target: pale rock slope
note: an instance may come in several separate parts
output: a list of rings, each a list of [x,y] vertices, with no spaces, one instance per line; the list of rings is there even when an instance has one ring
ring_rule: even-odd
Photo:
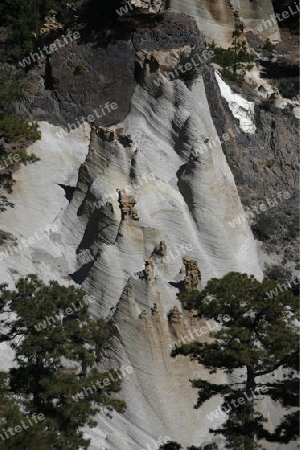
[[[156,87],[153,80],[156,75],[152,74],[146,64],[144,80],[137,88],[132,100],[131,110],[125,121],[114,129],[92,128],[90,148],[86,161],[80,168],[77,189],[62,221],[65,248],[72,249],[78,253],[78,265],[73,278],[98,300],[92,307],[92,314],[101,314],[111,319],[114,331],[103,367],[133,366],[134,373],[125,378],[122,393],[129,407],[124,415],[113,414],[113,420],[99,417],[99,429],[106,434],[106,446],[114,450],[139,450],[161,437],[168,437],[185,445],[197,444],[211,440],[207,429],[219,425],[220,421],[210,422],[206,415],[219,406],[216,399],[206,403],[200,410],[193,409],[198,394],[189,385],[189,379],[195,373],[205,379],[208,375],[204,369],[183,357],[170,359],[171,343],[200,325],[196,320],[181,313],[175,328],[168,315],[174,306],[180,307],[176,295],[179,283],[184,277],[182,256],[188,255],[197,261],[201,272],[203,285],[212,277],[220,277],[230,271],[239,271],[253,274],[261,280],[262,274],[258,262],[255,242],[247,223],[233,229],[228,222],[243,213],[234,180],[219,144],[200,155],[196,146],[208,139],[219,141],[210,114],[203,81],[200,76],[190,91],[181,80],[170,82],[161,76],[162,86]],[[132,187],[130,194],[134,196],[139,220],[122,217],[116,190]],[[165,241],[170,257],[170,263],[163,263],[156,251],[161,241]],[[96,450],[101,436],[95,430],[87,433],[94,440],[91,449]],[[154,264],[145,270],[144,259],[152,257]],[[219,382],[226,379],[218,376]]]
[[[256,30],[257,26],[261,31],[257,32],[262,40],[271,39],[273,42],[280,41],[280,35],[278,25],[270,20],[270,16],[274,15],[274,12],[271,0],[261,0],[257,3],[250,0],[170,0],[170,9],[174,11],[184,13],[193,16],[197,22],[200,30],[202,31],[209,42],[215,41],[217,45],[226,47],[231,45],[232,37],[231,37],[235,22],[237,20],[244,24],[244,31]]]
[[[13,207],[8,207],[1,215],[0,229],[12,235],[11,246],[20,246],[18,251],[10,251],[7,256],[1,256],[0,267],[1,280],[8,283],[11,288],[19,276],[31,273],[38,273],[43,279],[48,280],[55,277],[59,279],[66,276],[70,270],[61,242],[60,220],[59,216],[62,210],[69,204],[62,186],[76,186],[79,166],[84,160],[88,150],[89,138],[89,127],[85,125],[61,139],[58,134],[62,128],[43,122],[39,124],[42,135],[42,139],[34,144],[28,149],[28,153],[33,153],[41,160],[36,163],[21,167],[13,176],[15,182],[12,194],[9,195],[9,200]],[[5,253],[8,248],[1,246],[1,252]],[[49,228],[50,232],[42,233]]]
[[[69,274],[97,299],[91,311],[111,319],[114,331],[110,343],[111,350],[105,356],[103,367],[132,366],[134,372],[124,379],[122,394],[128,405],[125,415],[114,414],[112,420],[99,415],[99,427],[86,433],[92,438],[91,450],[99,450],[99,445],[115,450],[139,450],[159,439],[168,437],[187,445],[210,441],[209,427],[219,426],[220,420],[210,422],[207,417],[218,405],[218,399],[213,399],[198,410],[193,409],[197,392],[189,387],[189,379],[195,377],[207,378],[208,374],[203,368],[183,357],[170,359],[171,344],[179,341],[202,325],[195,318],[184,315],[179,310],[168,320],[167,316],[174,306],[180,307],[176,295],[179,283],[184,277],[182,257],[186,255],[193,257],[201,270],[203,286],[213,276],[219,277],[231,270],[253,273],[260,279],[262,275],[258,263],[255,243],[247,223],[233,229],[228,223],[243,212],[233,178],[219,144],[201,154],[196,150],[205,139],[219,142],[210,114],[202,78],[198,79],[191,91],[180,80],[169,82],[160,75],[163,84],[157,88],[153,83],[153,74],[146,68],[144,82],[138,86],[132,99],[131,112],[118,131],[92,127],[88,154],[88,129],[81,128],[64,137],[57,136],[60,128],[41,122],[42,139],[29,149],[42,159],[34,165],[23,167],[15,174],[16,184],[10,200],[16,205],[2,214],[1,228],[12,233],[17,242],[34,236],[34,232],[56,224],[57,231],[25,248],[20,253],[1,261],[1,278],[12,286],[18,277],[27,273],[36,273],[45,280],[54,278],[63,283],[70,283]],[[132,186],[131,194],[135,197],[139,221],[128,218],[122,219],[116,189],[123,189],[128,185]],[[161,241],[165,241],[170,262],[163,263],[157,251]],[[12,353],[3,349],[5,357],[1,362],[1,368],[9,368]],[[69,204],[62,187],[77,187]],[[144,272],[144,259],[152,256],[155,265]],[[218,375],[218,380],[226,382],[225,378]]]
[[[19,251],[12,251],[5,255],[9,248],[2,245],[0,249],[0,275],[1,283],[7,282],[10,288],[14,288],[16,281],[22,276],[32,273],[36,273],[44,280],[56,279],[63,284],[69,284],[71,281],[67,275],[73,270],[65,256],[65,250],[61,244],[61,233],[59,216],[68,203],[61,185],[75,186],[77,182],[78,168],[84,160],[88,150],[88,126],[83,126],[63,139],[59,138],[57,134],[61,129],[45,122],[39,124],[43,138],[28,149],[28,153],[33,153],[41,159],[37,163],[21,167],[13,176],[15,183],[12,194],[9,195],[9,201],[14,206],[1,213],[0,224],[0,229],[11,234],[10,248],[17,246]],[[13,351],[3,343],[0,347],[0,370],[8,370],[12,365]],[[50,232],[43,233],[47,228]]]

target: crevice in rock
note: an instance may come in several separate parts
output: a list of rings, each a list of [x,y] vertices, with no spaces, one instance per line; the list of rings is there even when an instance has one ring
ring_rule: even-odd
[[[79,284],[80,285],[84,282],[88,275],[91,268],[93,267],[94,261],[89,261],[81,267],[77,271],[72,274],[69,274],[69,275],[75,283]]]
[[[261,73],[262,78],[269,78],[275,85],[278,89],[280,93],[283,97],[292,99],[292,98],[297,96],[299,92],[299,67],[295,64],[289,64],[289,61],[286,61],[280,58],[276,61],[260,61],[261,66],[263,67],[262,74]]]
[[[64,188],[65,194],[65,198],[70,202],[72,201],[73,195],[76,189],[76,187],[69,186],[62,184],[58,184],[63,190]]]
[[[141,85],[144,78],[144,75],[143,70],[138,62],[136,60],[135,64],[134,73],[134,78],[137,84]]]
[[[52,69],[49,58],[48,56],[45,66],[45,73],[44,84],[45,90],[54,90],[54,86],[52,73]]]
[[[177,288],[180,292],[183,292],[184,290],[184,281],[182,280],[183,281],[175,282],[169,282],[168,284],[173,287]]]
[[[90,249],[93,244],[101,237],[101,242],[111,246],[114,242],[114,240],[110,241],[106,239],[102,232],[107,229],[111,226],[110,219],[108,219],[106,214],[102,211],[96,208],[94,212],[91,215],[81,242],[78,247],[78,250],[83,250]]]
[[[191,213],[193,209],[193,203],[192,192],[190,187],[189,184],[184,181],[181,177],[188,167],[188,163],[182,165],[179,169],[176,174],[178,181],[177,185],[180,193],[189,209]]]

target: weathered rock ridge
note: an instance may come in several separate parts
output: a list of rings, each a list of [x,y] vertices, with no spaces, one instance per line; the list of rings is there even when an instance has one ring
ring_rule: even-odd
[[[113,422],[101,417],[99,427],[107,433],[106,442],[115,450],[138,449],[159,436],[168,436],[187,445],[209,440],[207,408],[216,408],[217,402],[200,410],[190,409],[196,398],[192,389],[183,398],[180,392],[191,374],[198,370],[204,378],[208,375],[200,368],[182,358],[171,359],[169,353],[175,339],[188,335],[191,326],[199,325],[192,316],[183,317],[176,295],[181,284],[187,289],[200,288],[200,271],[203,285],[213,276],[220,276],[230,270],[241,270],[261,277],[254,241],[247,223],[233,231],[227,222],[243,212],[234,181],[219,144],[204,155],[191,154],[197,140],[205,141],[207,136],[217,137],[216,130],[210,117],[205,82],[201,76],[189,90],[182,80],[169,81],[164,78],[157,65],[151,66],[151,53],[148,48],[144,61],[140,60],[139,82],[132,99],[130,113],[123,122],[106,130],[96,126],[92,127],[89,151],[85,163],[80,167],[78,184],[63,218],[64,245],[78,253],[78,262],[72,277],[88,292],[93,293],[97,300],[92,307],[92,313],[104,315],[111,321],[116,331],[110,342],[111,348],[103,365],[132,365],[135,374],[124,381],[123,394],[129,406],[124,416],[115,415]],[[128,187],[138,206],[139,221],[122,217],[117,190]],[[173,251],[168,263],[160,256]],[[174,251],[189,244],[192,250]],[[158,79],[164,80],[159,87],[152,81]],[[171,310],[173,319],[168,323],[168,316]],[[129,138],[134,145],[125,144]],[[172,384],[172,393],[167,389]]]

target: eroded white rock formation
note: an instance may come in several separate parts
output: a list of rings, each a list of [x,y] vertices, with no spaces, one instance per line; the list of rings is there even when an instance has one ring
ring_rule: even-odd
[[[195,141],[209,138],[218,139],[210,114],[202,79],[197,80],[191,92],[181,80],[166,83],[160,88],[154,87],[150,74],[145,77],[145,86],[138,86],[132,101],[131,112],[122,125],[127,138],[112,130],[93,127],[86,160],[87,142],[82,129],[71,133],[69,137],[57,138],[56,127],[41,123],[43,139],[32,146],[31,150],[41,158],[41,162],[20,169],[16,175],[18,186],[13,195],[17,208],[3,212],[3,228],[11,230],[16,238],[29,237],[34,227],[40,228],[54,222],[60,231],[29,247],[23,253],[3,262],[3,278],[12,284],[21,275],[31,272],[38,273],[43,279],[56,278],[65,283],[69,282],[67,275],[73,272],[75,281],[83,282],[83,287],[97,298],[91,313],[110,317],[114,324],[115,334],[111,339],[111,349],[103,366],[131,365],[134,369],[133,375],[125,379],[122,394],[129,405],[125,415],[114,415],[114,419],[100,418],[99,430],[88,432],[98,436],[91,449],[98,449],[101,433],[105,435],[105,445],[114,450],[137,450],[165,435],[184,444],[198,444],[210,439],[208,430],[212,425],[205,416],[219,404],[216,399],[206,403],[201,410],[193,410],[197,392],[189,387],[189,378],[196,373],[204,378],[209,375],[196,364],[183,357],[172,360],[169,355],[175,336],[167,318],[170,310],[180,306],[176,296],[178,283],[184,281],[185,273],[182,257],[189,256],[198,262],[204,285],[211,276],[219,277],[231,270],[253,273],[261,278],[254,240],[247,223],[233,230],[228,222],[243,213],[233,178],[219,144],[204,154],[198,154],[193,150]],[[123,220],[116,190],[132,186],[131,194],[138,204],[139,222],[130,217]],[[190,316],[181,315],[176,334],[186,336],[192,325]],[[150,257],[158,251],[172,255],[167,263],[156,264]],[[69,205],[61,185],[74,186],[78,182],[72,199]],[[135,274],[144,270],[146,275],[140,278]],[[15,228],[10,229],[14,217]],[[83,270],[87,263],[90,271]]]
[[[197,444],[210,439],[208,430],[212,425],[205,415],[219,404],[216,398],[199,410],[192,409],[197,393],[188,386],[188,380],[195,371],[206,377],[206,371],[183,357],[172,360],[169,355],[174,333],[167,319],[170,310],[180,307],[176,296],[178,283],[183,282],[186,275],[182,258],[187,256],[198,262],[204,284],[213,276],[219,277],[231,270],[252,273],[261,278],[253,236],[247,224],[234,229],[227,223],[243,212],[233,178],[219,144],[202,155],[194,151],[195,142],[209,137],[218,140],[210,114],[202,78],[197,81],[191,91],[179,80],[172,82],[167,81],[160,87],[154,87],[152,74],[146,70],[144,84],[137,87],[132,103],[131,111],[124,123],[119,124],[135,145],[123,145],[124,140],[119,133],[98,128],[92,128],[90,151],[79,172],[79,183],[63,219],[65,245],[81,253],[88,252],[91,266],[87,277],[80,257],[75,275],[85,289],[98,299],[91,312],[109,317],[114,324],[115,332],[104,366],[132,365],[135,374],[125,380],[122,392],[129,406],[125,415],[114,415],[114,420],[100,418],[100,428],[107,433],[106,441],[109,448],[116,450],[145,448],[148,442],[161,436],[168,436],[184,445]],[[131,187],[130,195],[137,201],[139,222],[128,216],[123,221],[115,191]],[[156,265],[152,257],[161,249],[168,254],[174,250],[173,258]],[[191,327],[191,317],[182,315],[180,321],[183,337]],[[174,251],[189,244],[191,248],[189,254]]]
[[[56,223],[58,231],[31,245],[22,252],[1,262],[1,277],[12,286],[21,274],[36,273],[45,280],[55,278],[64,283],[71,283],[68,273],[98,300],[91,306],[91,313],[110,318],[114,332],[110,339],[110,349],[102,362],[103,367],[131,366],[135,372],[124,379],[122,394],[128,405],[125,415],[113,414],[112,420],[100,415],[97,429],[85,430],[92,441],[91,450],[99,450],[102,446],[114,450],[140,450],[160,437],[168,437],[185,445],[198,445],[212,440],[208,429],[220,426],[220,421],[210,422],[206,416],[219,405],[218,399],[212,399],[199,410],[192,409],[198,393],[189,386],[189,379],[200,377],[221,382],[226,380],[218,375],[209,375],[202,367],[184,357],[170,358],[170,351],[176,342],[190,339],[203,323],[193,315],[184,313],[176,295],[186,275],[183,259],[198,262],[203,287],[211,277],[220,277],[231,270],[250,273],[261,279],[255,242],[247,222],[233,229],[229,223],[244,213],[232,174],[227,164],[212,120],[203,79],[200,75],[190,91],[181,80],[169,81],[160,74],[163,83],[157,87],[153,82],[155,76],[145,64],[145,77],[133,95],[130,113],[123,123],[109,129],[92,126],[91,135],[83,128],[59,138],[56,127],[41,123],[42,139],[30,148],[42,160],[34,165],[21,168],[14,176],[17,181],[12,198],[17,207],[2,214],[1,229],[11,232],[16,239],[29,238],[34,231]],[[198,17],[199,28],[218,42],[230,42],[234,19],[234,8],[240,8],[239,2],[209,2],[190,0],[184,2],[173,0],[170,7]],[[261,10],[254,10],[247,0],[247,8],[243,9],[244,17],[260,20],[269,14],[271,1],[263,0]],[[0,348],[5,358],[1,363],[1,369],[9,367],[12,353]],[[61,185],[76,189],[70,203],[65,197]],[[207,152],[197,152],[197,146],[210,140],[218,143],[211,148],[207,145]],[[169,60],[170,53],[160,52],[160,57]],[[203,342],[208,337],[200,332],[197,338]]]

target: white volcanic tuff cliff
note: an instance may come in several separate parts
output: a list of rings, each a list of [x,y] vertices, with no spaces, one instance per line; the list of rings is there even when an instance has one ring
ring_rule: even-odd
[[[161,240],[167,241],[169,249],[174,249],[183,244],[191,244],[193,248],[191,253],[199,262],[204,282],[213,276],[221,276],[230,270],[240,270],[260,276],[254,240],[247,224],[234,229],[227,223],[243,213],[233,178],[220,147],[201,155],[189,156],[197,140],[218,139],[209,112],[202,81],[198,82],[191,93],[180,80],[173,83],[168,82],[161,88],[155,88],[155,97],[160,90],[161,96],[155,99],[151,94],[152,84],[148,90],[138,87],[133,99],[131,112],[124,124],[124,129],[137,143],[137,147],[123,147],[115,136],[111,142],[102,142],[102,135],[92,137],[91,146],[93,150],[86,163],[91,185],[80,189],[75,194],[66,216],[73,222],[78,208],[90,215],[92,221],[104,215],[112,217],[105,221],[106,226],[97,225],[101,240],[96,246],[100,254],[95,266],[101,261],[101,271],[96,277],[101,287],[101,280],[111,279],[112,283],[109,287],[101,288],[98,294],[102,301],[102,313],[107,314],[110,307],[115,306],[113,298],[119,298],[129,275],[143,268],[143,259],[150,256],[156,244]],[[163,183],[149,181],[141,185],[133,180],[133,194],[136,198],[140,221],[132,223],[122,222],[119,230],[120,213],[114,190],[130,184],[133,169],[136,178],[152,173]],[[81,225],[75,228],[66,222],[68,229],[73,230],[69,240],[79,245],[89,217],[81,213],[79,220]],[[171,277],[176,275],[183,263],[179,258],[171,262],[169,269]],[[110,200],[110,206],[100,207]],[[118,267],[123,276],[121,282]]]
[[[99,299],[99,305],[92,311],[112,316],[116,334],[111,343],[111,351],[103,366],[133,365],[134,373],[125,378],[122,393],[128,404],[126,415],[114,415],[114,419],[99,418],[99,428],[87,432],[93,440],[92,450],[99,450],[100,444],[115,450],[140,450],[159,438],[168,436],[185,444],[197,444],[210,440],[208,428],[218,426],[220,421],[211,422],[205,417],[219,405],[217,399],[213,399],[197,411],[192,407],[196,400],[196,391],[190,388],[188,380],[197,374],[205,379],[208,375],[202,368],[183,357],[172,360],[169,356],[170,344],[200,325],[181,320],[175,335],[168,327],[166,315],[177,302],[176,295],[177,289],[169,284],[184,279],[181,258],[172,258],[169,264],[160,264],[154,270],[158,277],[155,282],[131,278],[132,291],[128,294],[128,278],[143,267],[143,260],[152,254],[155,245],[164,239],[174,256],[181,243],[192,245],[191,255],[197,259],[203,274],[204,283],[212,276],[220,276],[230,270],[246,271],[261,276],[257,261],[255,245],[249,229],[245,224],[233,230],[227,222],[243,212],[233,180],[220,146],[200,156],[198,161],[190,157],[191,153],[196,157],[197,141],[217,137],[210,116],[202,80],[198,81],[191,93],[181,81],[168,82],[161,88],[155,88],[149,74],[144,87],[138,87],[132,101],[131,112],[123,126],[138,144],[139,150],[111,132],[93,129],[90,148],[86,161],[80,168],[77,188],[72,201],[64,214],[67,203],[59,184],[74,186],[77,179],[77,168],[84,159],[87,149],[87,142],[81,130],[59,140],[56,134],[57,127],[42,123],[42,140],[30,148],[42,159],[35,166],[22,167],[15,175],[19,186],[11,198],[20,206],[2,215],[3,228],[8,229],[14,217],[14,236],[31,237],[34,229],[40,229],[54,222],[59,225],[60,232],[31,246],[20,255],[2,263],[4,279],[12,284],[21,275],[31,272],[37,273],[44,279],[54,278],[66,283],[65,276],[83,264],[75,264],[75,251],[81,243],[81,249],[88,248],[82,258],[88,261],[90,252],[96,256],[94,266],[84,284],[85,288]],[[140,221],[122,221],[115,189],[124,187],[132,181],[136,186],[132,192],[136,197]],[[153,172],[161,182],[150,180],[139,183],[138,176]],[[5,369],[9,364],[10,354],[5,351]],[[154,302],[158,305],[159,313],[155,313]]]
[[[201,410],[193,410],[196,392],[189,385],[189,380],[195,372],[205,380],[209,375],[195,364],[182,357],[173,361],[169,356],[171,343],[170,334],[166,317],[159,311],[170,296],[163,283],[158,282],[153,289],[145,282],[132,280],[132,289],[126,289],[113,320],[116,327],[116,338],[110,342],[112,349],[110,357],[114,356],[126,366],[131,365],[134,369],[134,373],[126,377],[123,382],[122,394],[127,402],[129,408],[124,416],[114,416],[112,421],[104,418],[100,419],[100,429],[108,433],[107,440],[108,448],[138,450],[146,447],[147,443],[151,444],[153,439],[157,441],[160,436],[169,437],[178,441],[194,443],[204,441],[208,434],[208,427],[212,425],[206,417],[209,412],[216,407],[216,401],[208,402]],[[149,308],[148,289],[155,290],[155,298],[158,312]],[[183,336],[188,335],[187,330],[182,320],[177,328]],[[111,357],[107,362],[107,368],[111,363]],[[142,314],[142,309],[148,311]]]
[[[31,146],[27,152],[36,154],[40,159],[37,163],[23,166],[13,174],[13,178],[16,182],[13,187],[13,192],[8,196],[8,200],[13,204],[13,208],[9,208],[1,214],[0,223],[1,230],[11,233],[15,240],[15,244],[21,246],[19,252],[15,251],[12,255],[0,261],[0,270],[1,280],[8,283],[10,287],[14,287],[14,282],[22,275],[30,273],[37,273],[44,279],[65,277],[72,269],[68,264],[68,258],[60,244],[60,232],[41,234],[47,227],[55,224],[59,227],[60,223],[59,216],[61,212],[68,204],[64,190],[59,185],[76,186],[79,166],[84,160],[88,150],[89,137],[89,127],[85,125],[73,132],[67,137],[59,138],[57,134],[62,129],[44,122],[39,124],[42,135],[42,139]],[[6,247],[2,246],[0,251],[4,252]],[[32,238],[35,242],[32,245]]]
[[[193,409],[197,393],[189,387],[188,380],[196,369],[205,378],[205,371],[185,358],[173,360],[169,357],[169,345],[174,338],[168,328],[166,317],[171,308],[178,303],[175,288],[169,284],[184,279],[181,257],[171,259],[170,264],[160,264],[154,268],[155,280],[136,279],[136,273],[144,268],[144,259],[150,257],[156,245],[162,240],[166,241],[169,251],[177,249],[183,244],[191,244],[192,250],[188,253],[198,261],[204,283],[213,276],[219,277],[231,270],[252,273],[261,279],[261,271],[258,265],[256,247],[247,223],[233,229],[228,222],[243,213],[232,175],[219,145],[201,155],[196,152],[197,144],[207,138],[219,141],[210,115],[202,77],[196,82],[191,92],[182,81],[167,82],[158,88],[153,83],[154,75],[146,70],[144,86],[138,86],[132,100],[131,112],[121,126],[126,134],[131,135],[133,142],[123,145],[125,139],[102,129],[92,129],[91,144],[87,159],[80,171],[78,187],[62,222],[66,231],[65,245],[90,250],[89,258],[85,252],[86,260],[95,259],[83,284],[84,288],[98,299],[98,304],[93,306],[93,313],[113,317],[116,333],[106,365],[132,365],[135,374],[126,378],[122,392],[128,404],[127,412],[123,416],[115,415],[113,421],[101,419],[100,429],[107,432],[107,444],[114,450],[139,449],[160,436],[167,436],[186,445],[199,443],[210,439],[208,429],[212,425],[205,416],[218,406],[216,398],[197,411]],[[140,221],[122,220],[115,191],[131,183],[133,188],[132,194],[136,199]],[[142,181],[143,174],[155,174],[156,180]],[[154,302],[161,313],[153,315]],[[128,278],[132,285],[128,292]]]
[[[253,29],[257,26],[263,26],[259,36],[262,40],[269,38],[273,41],[280,41],[280,35],[278,26],[271,21],[271,26],[264,26],[263,20],[268,20],[274,12],[271,0],[260,0],[259,3],[249,0],[170,0],[170,9],[193,16],[197,22],[199,28],[204,34],[209,43],[214,40],[218,45],[226,47],[230,45],[232,40],[232,31],[237,17],[244,25],[246,31]]]
[[[86,249],[79,261],[96,259],[83,286],[99,300],[94,313],[112,316],[117,334],[112,343],[111,352],[104,366],[132,365],[135,371],[133,375],[125,379],[123,394],[129,406],[125,416],[115,415],[113,422],[103,418],[98,430],[89,431],[90,436],[97,436],[92,449],[98,449],[100,443],[110,446],[113,450],[140,449],[162,436],[168,436],[185,444],[198,444],[210,439],[207,428],[220,424],[208,422],[206,415],[218,406],[216,398],[196,412],[192,407],[196,400],[196,391],[190,388],[188,380],[195,371],[204,379],[207,375],[206,371],[182,357],[173,361],[169,356],[170,344],[179,337],[169,332],[166,315],[176,303],[176,289],[169,284],[181,280],[184,276],[181,258],[172,258],[169,264],[161,264],[154,269],[158,280],[154,283],[132,279],[132,294],[126,294],[128,278],[143,268],[143,259],[152,255],[155,246],[164,239],[174,255],[181,244],[192,244],[190,255],[197,260],[202,271],[204,284],[211,276],[221,276],[230,270],[240,270],[260,276],[254,241],[247,225],[232,229],[227,222],[243,212],[233,180],[220,146],[202,155],[197,155],[197,144],[208,138],[214,141],[217,137],[210,115],[202,79],[197,82],[191,93],[181,81],[167,82],[159,89],[153,84],[152,75],[147,73],[144,87],[138,87],[132,101],[131,113],[123,124],[124,132],[131,134],[137,146],[109,131],[93,130],[90,148],[86,161],[80,168],[78,185],[72,201],[64,214],[63,210],[68,203],[59,184],[74,186],[77,180],[77,168],[84,159],[87,149],[87,141],[81,130],[61,139],[56,136],[57,127],[42,123],[42,140],[30,147],[42,160],[35,165],[21,168],[14,176],[18,181],[10,200],[16,203],[16,208],[2,214],[2,229],[12,231],[16,238],[33,236],[33,232],[55,222],[59,227],[59,232],[29,247],[20,255],[3,262],[3,278],[12,284],[21,275],[31,272],[37,273],[44,279],[55,278],[64,283],[66,275],[78,269],[83,263],[74,264],[76,248]],[[132,193],[136,198],[140,222],[122,221],[115,190],[131,183],[135,186]],[[148,178],[148,182],[138,182],[139,177],[153,172],[160,182]],[[179,335],[184,336],[191,324],[181,321]],[[152,309],[156,302],[161,312],[152,316]],[[11,356],[6,352],[6,367]],[[148,314],[148,318],[141,314],[144,309]]]
[[[14,206],[1,213],[0,222],[0,229],[10,233],[14,239],[13,245],[20,246],[18,251],[12,251],[9,256],[0,259],[0,277],[1,283],[8,282],[9,288],[14,289],[17,279],[30,273],[36,273],[45,281],[56,279],[62,284],[70,284],[66,277],[73,270],[72,261],[76,261],[74,253],[66,255],[67,249],[61,245],[61,229],[57,232],[42,234],[46,227],[55,225],[60,226],[59,216],[68,203],[64,191],[59,185],[76,186],[78,175],[78,168],[85,158],[88,150],[88,129],[85,125],[73,132],[67,137],[59,138],[56,133],[61,131],[61,127],[56,127],[44,122],[39,124],[42,135],[42,139],[29,148],[27,152],[36,154],[41,160],[37,163],[21,167],[13,176],[15,182],[12,194],[7,195],[8,199]],[[8,370],[13,364],[12,362],[14,355],[11,349],[3,344],[0,347],[0,370]],[[4,253],[7,249],[2,244],[0,251]]]
[[[24,167],[16,174],[18,181],[13,196],[18,208],[2,215],[3,230],[13,230],[15,237],[31,237],[33,231],[54,222],[61,226],[59,233],[28,248],[21,255],[1,264],[3,279],[11,284],[20,276],[28,272],[38,273],[44,279],[55,278],[66,283],[65,275],[83,267],[83,262],[93,261],[83,286],[98,299],[98,305],[93,307],[93,312],[114,318],[115,336],[111,340],[111,350],[103,363],[103,367],[132,365],[135,373],[125,378],[122,393],[129,406],[125,415],[114,414],[114,420],[99,417],[99,426],[87,434],[93,439],[91,450],[99,450],[100,445],[116,450],[140,450],[161,436],[167,436],[184,444],[197,445],[211,439],[207,428],[219,426],[220,421],[209,422],[206,416],[217,407],[218,401],[214,398],[197,411],[193,409],[197,391],[190,388],[188,381],[196,371],[199,377],[207,377],[207,371],[183,357],[172,360],[169,356],[170,344],[196,325],[181,319],[176,334],[168,327],[167,314],[176,302],[177,289],[170,284],[184,279],[183,265],[180,257],[155,267],[156,279],[154,283],[131,276],[142,270],[144,258],[151,256],[155,245],[164,239],[173,253],[183,244],[192,244],[191,254],[198,262],[205,282],[213,276],[221,276],[231,270],[253,273],[261,279],[261,272],[257,262],[256,247],[249,228],[246,224],[233,228],[227,223],[243,213],[233,179],[220,146],[202,155],[197,154],[198,141],[217,139],[201,78],[190,92],[181,81],[167,82],[160,88],[155,88],[149,73],[145,85],[137,87],[129,116],[122,125],[125,133],[131,134],[135,145],[124,147],[114,134],[93,131],[90,150],[85,163],[81,168],[76,192],[69,206],[62,190],[57,184],[76,186],[77,170],[87,151],[87,142],[83,134],[72,132],[67,138],[57,139],[55,127],[42,123],[43,140],[31,148],[43,160],[34,166]],[[213,38],[220,45],[229,45],[234,22],[232,9],[225,0],[216,2],[189,0],[184,2],[173,0],[170,7],[198,17],[197,22],[208,38]],[[115,190],[131,183],[138,185],[138,177],[151,172],[155,174],[160,183],[151,180],[134,189],[140,222],[122,221]],[[271,14],[271,0],[262,1],[259,8],[248,0],[232,3],[241,10],[245,22],[248,17],[259,22]],[[10,354],[6,351],[5,368],[9,365]],[[75,252],[79,246],[81,253],[77,262]],[[79,273],[77,278],[84,279],[84,273]],[[158,305],[159,313],[154,308],[154,302]],[[277,28],[267,31],[278,33]],[[218,375],[218,382],[225,381]]]

